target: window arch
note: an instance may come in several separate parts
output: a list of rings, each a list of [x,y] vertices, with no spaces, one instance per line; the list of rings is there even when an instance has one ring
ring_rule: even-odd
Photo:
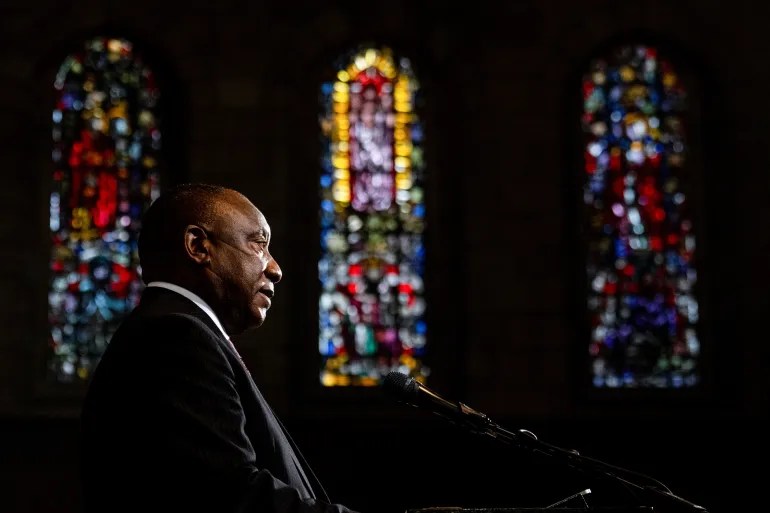
[[[582,77],[582,226],[585,239],[585,272],[590,330],[589,351],[593,386],[597,388],[693,388],[701,381],[699,319],[696,229],[687,171],[690,149],[686,119],[691,108],[689,92],[678,71],[658,47],[641,44],[619,45],[604,56],[593,59]]]
[[[322,169],[320,179],[320,230],[321,254],[319,262],[320,295],[319,300],[319,348],[321,359],[320,381],[324,386],[377,385],[388,372],[396,370],[424,381],[430,371],[424,361],[426,350],[426,333],[424,287],[424,233],[425,227],[423,129],[415,109],[419,96],[419,86],[408,58],[395,59],[390,48],[367,47],[345,56],[332,81],[321,85]]]
[[[141,214],[160,193],[161,139],[159,116],[160,92],[153,73],[135,51],[130,40],[95,36],[61,62],[54,84],[55,105],[52,112],[52,151],[53,175],[49,217],[51,242],[49,294],[49,373],[59,382],[86,381],[120,321],[137,303],[142,287],[138,262],[137,240]]]

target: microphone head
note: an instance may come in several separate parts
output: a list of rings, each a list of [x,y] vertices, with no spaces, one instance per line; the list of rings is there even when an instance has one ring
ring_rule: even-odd
[[[418,385],[415,379],[405,374],[395,371],[391,371],[383,380],[382,386],[385,391],[399,400],[414,404],[418,395]]]

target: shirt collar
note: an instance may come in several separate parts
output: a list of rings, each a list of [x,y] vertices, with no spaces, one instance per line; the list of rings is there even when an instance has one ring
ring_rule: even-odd
[[[193,302],[210,317],[222,333],[225,338],[229,341],[229,337],[215,313],[205,301],[196,294],[185,288],[172,283],[161,281],[154,281],[147,284],[147,287],[161,287],[179,293]]]

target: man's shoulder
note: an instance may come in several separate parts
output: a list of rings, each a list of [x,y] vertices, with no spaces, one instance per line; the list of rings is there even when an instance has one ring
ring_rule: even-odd
[[[153,338],[166,336],[169,331],[177,332],[181,331],[191,333],[199,332],[205,334],[215,336],[210,327],[199,316],[192,313],[180,311],[151,311],[136,309],[125,318],[112,337],[113,342],[125,338]]]
[[[214,332],[199,317],[183,312],[165,312],[146,315],[135,311],[126,317],[112,336],[103,353],[92,377],[92,381],[98,381],[106,376],[111,376],[107,381],[113,381],[126,373],[133,374],[139,368],[146,367],[148,358],[153,361],[163,358],[163,355],[171,355],[180,352],[189,353],[199,351],[209,351],[220,344]]]

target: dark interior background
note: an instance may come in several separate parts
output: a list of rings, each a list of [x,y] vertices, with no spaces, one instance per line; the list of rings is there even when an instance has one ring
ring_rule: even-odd
[[[334,500],[367,513],[399,512],[429,506],[544,507],[587,487],[593,506],[626,504],[630,499],[613,482],[589,476],[550,458],[470,433],[427,412],[396,403],[379,390],[320,390],[317,385],[316,327],[317,177],[319,172],[318,85],[332,76],[335,57],[362,43],[387,45],[412,60],[425,100],[419,112],[425,126],[428,187],[428,286],[431,388],[487,414],[505,431],[529,429],[543,441],[656,478],[682,497],[715,512],[750,511],[765,504],[769,394],[767,326],[770,243],[768,84],[768,16],[757,2],[744,1],[481,1],[462,3],[393,1],[388,3],[230,0],[172,5],[162,2],[11,0],[0,5],[0,323],[0,512],[79,512],[77,433],[81,388],[52,386],[43,380],[49,256],[47,216],[50,181],[50,124],[53,77],[61,60],[87,37],[104,34],[130,38],[161,78],[167,111],[164,127],[170,182],[188,180],[215,182],[240,189],[262,209],[274,230],[273,251],[285,274],[266,325],[239,341],[256,381],[287,424]],[[581,169],[579,147],[580,74],[590,57],[622,41],[656,44],[673,59],[692,92],[690,188],[698,207],[705,386],[694,392],[595,393],[583,386],[580,241],[576,216],[576,181]]]

